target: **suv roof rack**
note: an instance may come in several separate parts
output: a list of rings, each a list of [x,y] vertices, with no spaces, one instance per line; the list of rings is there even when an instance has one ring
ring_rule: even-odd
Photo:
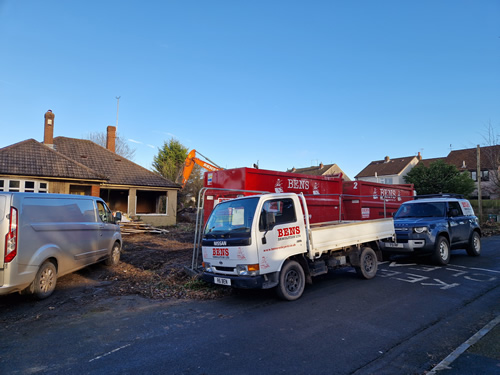
[[[456,194],[444,193],[446,194],[441,193],[439,194],[432,194],[420,195],[414,196],[415,201],[416,200],[418,199],[437,198],[453,198],[462,199],[465,197],[461,194]]]

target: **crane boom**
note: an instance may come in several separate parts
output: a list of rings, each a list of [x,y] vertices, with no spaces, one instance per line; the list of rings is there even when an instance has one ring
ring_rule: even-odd
[[[211,164],[196,157],[197,151],[194,149],[189,152],[189,153],[185,161],[183,170],[182,175],[182,183],[181,181],[182,188],[184,188],[188,180],[193,169],[195,164],[197,164],[201,167],[207,170],[212,171],[216,171],[224,169],[220,167],[198,152],[198,154],[208,160],[214,164]]]

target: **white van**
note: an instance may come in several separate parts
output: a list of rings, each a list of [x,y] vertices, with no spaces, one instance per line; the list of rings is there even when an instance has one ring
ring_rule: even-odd
[[[18,291],[24,293],[33,294],[40,299],[48,297],[54,291],[57,277],[70,273],[91,264],[104,260],[109,266],[119,263],[122,240],[119,226],[113,217],[110,210],[102,199],[96,197],[56,194],[0,192],[0,295]]]

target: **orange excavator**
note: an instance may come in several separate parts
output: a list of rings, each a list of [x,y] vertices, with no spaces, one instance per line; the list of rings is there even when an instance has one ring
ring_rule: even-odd
[[[200,159],[196,157],[197,151],[193,149],[189,153],[185,161],[184,167],[182,173],[182,180],[181,184],[183,189],[187,182],[194,167],[195,163],[201,167],[207,170],[212,171],[216,171],[224,169],[214,163],[209,159],[198,152],[198,154],[210,162],[209,163]]]

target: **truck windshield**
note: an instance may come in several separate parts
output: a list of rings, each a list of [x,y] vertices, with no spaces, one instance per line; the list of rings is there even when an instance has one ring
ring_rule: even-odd
[[[394,217],[395,219],[402,218],[412,218],[435,217],[444,217],[446,210],[446,206],[445,202],[439,202],[427,203],[421,202],[423,203],[418,203],[406,204],[402,205],[397,212]]]
[[[216,237],[222,234],[231,236],[234,235],[239,237],[246,236],[250,236],[250,232],[256,208],[259,198],[248,198],[244,199],[232,200],[220,203],[214,208],[207,222],[204,233],[205,237]]]

